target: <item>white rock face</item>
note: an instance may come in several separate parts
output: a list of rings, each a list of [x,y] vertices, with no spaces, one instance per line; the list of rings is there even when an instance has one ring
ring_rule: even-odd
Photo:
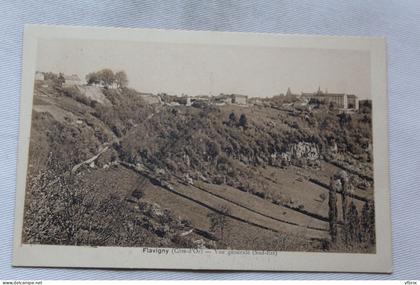
[[[293,144],[290,148],[290,152],[292,160],[293,158],[298,159],[303,158],[314,161],[319,159],[319,152],[318,148],[315,144],[311,143],[304,142],[300,142],[296,144]]]
[[[76,87],[80,90],[81,94],[85,96],[91,100],[94,100],[104,105],[111,105],[111,103],[105,96],[102,92],[101,88],[97,86],[78,86]]]
[[[313,143],[303,142],[299,142],[290,146],[288,151],[284,152],[279,155],[275,154],[276,155],[271,155],[271,160],[276,162],[275,164],[286,166],[290,165],[290,164],[304,167],[306,166],[315,167],[319,167],[320,161],[319,162],[320,157],[319,150],[317,145]]]

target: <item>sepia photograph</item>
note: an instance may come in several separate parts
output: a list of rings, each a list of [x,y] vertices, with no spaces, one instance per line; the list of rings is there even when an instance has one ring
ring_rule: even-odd
[[[386,141],[386,77],[383,41],[376,39],[314,38],[226,33],[107,29],[88,29],[54,28],[32,26],[26,34],[22,96],[21,139],[19,154],[15,265],[146,268],[149,256],[156,259],[155,268],[274,270],[321,270],[364,271],[361,265],[345,268],[334,264],[339,257],[361,261],[383,259],[372,271],[390,271],[390,237]],[[82,263],[53,261],[42,263],[42,255],[55,249],[68,256],[71,249],[88,251],[89,259],[100,259],[93,251],[109,248],[111,260],[115,249],[128,249],[138,259],[137,263],[117,265],[113,260]],[[287,265],[284,260],[275,265],[282,253],[297,257],[297,263],[311,253],[306,265]],[[177,264],[180,257],[192,255],[199,259],[193,266]],[[40,249],[32,261],[22,261],[26,250]],[[50,253],[50,258],[60,258],[61,253]]]

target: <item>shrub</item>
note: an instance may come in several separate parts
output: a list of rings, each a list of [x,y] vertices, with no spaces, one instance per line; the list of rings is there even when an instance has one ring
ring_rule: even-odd
[[[325,193],[321,193],[319,196],[320,199],[323,203],[325,201],[327,197]]]
[[[248,126],[248,120],[245,114],[241,114],[239,121],[239,126],[241,126],[245,128]]]
[[[133,191],[131,195],[136,198],[139,199],[143,197],[144,196],[144,192],[143,189],[142,189],[139,187],[137,187],[136,190]]]
[[[233,126],[237,124],[237,120],[236,116],[234,112],[231,112],[229,116],[229,123],[232,127]]]

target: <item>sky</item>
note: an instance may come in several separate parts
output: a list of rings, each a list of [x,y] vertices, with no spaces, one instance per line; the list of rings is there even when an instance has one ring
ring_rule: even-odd
[[[38,41],[37,58],[37,70],[44,72],[62,72],[66,74],[78,74],[82,80],[87,73],[105,68],[109,68],[115,71],[123,70],[128,74],[129,86],[141,92],[154,93],[165,93],[177,95],[186,94],[193,96],[199,95],[238,94],[243,94],[252,97],[269,97],[286,92],[289,87],[293,93],[314,92],[320,88],[331,93],[342,93],[355,94],[361,99],[370,98],[370,54],[366,51],[325,49],[214,45],[166,43],[89,40],[42,39]]]

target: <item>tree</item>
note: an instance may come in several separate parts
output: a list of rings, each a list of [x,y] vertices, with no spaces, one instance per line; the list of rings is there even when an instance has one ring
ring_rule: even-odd
[[[345,225],[347,221],[347,215],[348,209],[347,211],[348,204],[347,197],[349,190],[350,185],[349,183],[349,179],[347,173],[343,170],[337,174],[337,177],[339,177],[341,183],[341,187],[342,207],[342,211],[343,221]]]
[[[369,239],[370,230],[369,217],[369,213],[370,209],[369,207],[369,203],[366,201],[362,209],[361,218],[361,225],[362,241],[367,242]]]
[[[210,221],[210,230],[214,232],[219,231],[220,233],[220,238],[223,242],[224,236],[224,231],[228,223],[228,217],[231,213],[231,211],[229,207],[222,205],[223,206],[219,206],[219,210],[216,212],[211,213],[207,215]]]
[[[215,141],[211,141],[207,143],[207,152],[211,159],[214,160],[215,160],[217,156],[221,153],[221,149],[220,145],[216,142]]]
[[[87,74],[85,78],[88,85],[96,85],[100,83],[100,81],[99,74],[96,72],[92,72],[88,74]]]
[[[339,123],[342,128],[349,125],[351,123],[352,119],[350,114],[342,113],[338,115],[339,119]]]
[[[361,217],[361,231],[362,239],[364,242],[368,242],[372,244],[375,244],[375,217],[374,204],[371,202],[366,201],[363,207]]]
[[[360,222],[358,212],[356,206],[352,200],[349,206],[347,216],[347,220],[345,223],[345,241],[347,244],[351,242],[360,242]]]
[[[329,203],[328,202],[329,208],[329,225],[331,240],[334,244],[337,240],[337,193],[336,195],[337,187],[337,183],[333,176],[332,178],[331,176],[330,182]]]
[[[245,128],[246,128],[248,123],[247,122],[247,118],[245,114],[241,114],[239,121],[239,125]]]
[[[376,242],[375,224],[375,208],[373,202],[372,203],[370,206],[369,216],[370,234],[370,240],[369,240],[371,244],[375,244]]]
[[[60,72],[56,81],[56,83],[58,86],[62,86],[63,82],[64,84],[65,82],[64,74]]]
[[[102,70],[98,72],[98,75],[101,83],[107,88],[113,85],[115,81],[115,76],[114,72],[110,69],[102,69]]]
[[[233,112],[231,112],[229,116],[229,125],[233,126],[236,125],[237,122],[237,118],[235,113]]]
[[[115,73],[115,83],[116,83],[118,88],[122,88],[127,86],[128,82],[128,79],[126,73],[123,71],[117,71],[119,72]]]

